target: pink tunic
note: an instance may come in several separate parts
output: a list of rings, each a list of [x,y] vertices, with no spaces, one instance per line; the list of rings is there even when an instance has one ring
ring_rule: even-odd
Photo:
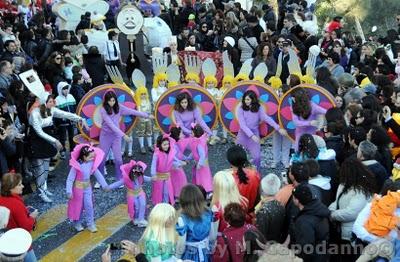
[[[153,157],[151,169],[151,175],[159,177],[161,175],[166,176],[170,176],[164,180],[157,180],[153,181],[152,196],[152,201],[154,205],[162,202],[166,198],[164,197],[167,193],[168,202],[171,204],[174,204],[174,197],[173,188],[170,175],[173,168],[173,165],[176,158],[176,152],[174,144],[173,139],[169,138],[170,144],[170,149],[169,153],[162,152],[156,147]]]
[[[187,183],[187,178],[185,173],[182,167],[178,166],[177,168],[175,165],[171,171],[171,177],[173,181],[174,196],[177,198],[179,197],[181,190]],[[180,160],[185,161],[183,160],[187,160],[184,154],[185,149],[187,148],[190,141],[190,138],[182,138],[177,142],[175,143],[176,157]]]
[[[145,181],[148,182],[146,178],[142,176],[132,181],[129,176],[133,166],[139,163],[141,163],[142,166],[144,171],[146,169],[146,165],[143,163],[139,161],[139,162],[133,160],[128,163],[123,165],[120,167],[122,174],[123,178],[122,179],[124,184],[127,189],[127,196],[126,194],[127,200],[128,211],[129,217],[133,220],[134,220],[135,210],[134,205],[135,197],[136,197],[140,196],[145,198],[143,199],[146,199],[146,195],[144,191],[142,190],[142,186]],[[135,195],[131,193],[135,191],[139,194],[135,196]]]
[[[193,169],[193,180],[192,180],[194,184],[203,186],[206,192],[212,192],[213,187],[212,186],[212,176],[210,168],[208,162],[208,154],[207,139],[207,135],[205,134],[199,138],[192,137],[190,142],[190,146],[192,153],[193,158],[197,163],[197,165],[201,167],[198,170],[195,166]]]
[[[83,194],[85,189],[78,188],[74,186],[70,185],[67,184],[67,191],[68,193],[71,189],[70,187],[72,186],[72,198],[68,202],[67,215],[70,220],[76,221],[80,219],[81,211],[83,207]],[[82,171],[81,166],[77,159],[78,159],[82,146],[88,146],[85,144],[81,144],[76,146],[71,154],[71,158],[69,162],[70,166],[76,170],[76,177],[75,181],[84,181],[85,179]],[[96,172],[104,157],[104,153],[100,148],[91,147],[95,153],[95,158],[92,167],[90,171],[90,175],[92,175]]]

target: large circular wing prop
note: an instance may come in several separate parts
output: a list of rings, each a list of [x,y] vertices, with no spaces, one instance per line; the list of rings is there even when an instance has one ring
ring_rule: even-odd
[[[203,88],[199,86],[195,85],[186,84],[182,84],[167,90],[159,99],[156,105],[155,114],[156,112],[156,122],[159,127],[163,133],[169,133],[170,127],[176,125],[175,119],[173,114],[176,97],[179,94],[183,92],[188,92],[191,96],[196,105],[200,109],[204,122],[212,129],[217,121],[217,107],[215,102],[208,92]]]
[[[77,110],[77,114],[86,120],[90,130],[86,130],[80,126],[79,127],[80,133],[81,131],[82,138],[94,142],[99,141],[99,136],[101,128],[102,122],[100,112],[101,107],[102,109],[103,98],[106,92],[110,90],[114,91],[117,97],[118,103],[132,109],[136,108],[136,103],[134,99],[134,95],[133,91],[122,86],[117,85],[113,84],[106,84],[97,87],[88,92],[82,99],[78,105]],[[123,132],[128,133],[131,131],[135,123],[136,117],[132,116],[125,116],[121,118],[120,127]]]
[[[256,81],[242,81],[224,93],[222,101],[219,107],[219,116],[223,125],[232,135],[236,136],[240,128],[238,121],[237,114],[237,110],[241,104],[242,98],[244,93],[248,90],[252,90],[258,95],[260,103],[265,108],[265,112],[275,121],[278,123],[278,110],[279,100],[273,89],[267,85],[261,83]],[[262,138],[267,137],[273,133],[274,129],[263,122],[260,126],[260,134]]]
[[[306,84],[301,84],[291,89],[283,95],[279,105],[279,121],[281,126],[287,131],[289,137],[295,142],[295,131],[296,127],[292,120],[292,112],[291,107],[292,103],[292,99],[291,99],[293,92],[300,88],[306,89],[308,93],[310,99],[312,103],[316,104],[326,109],[328,109],[336,106],[334,97],[328,91],[321,87],[316,85]]]

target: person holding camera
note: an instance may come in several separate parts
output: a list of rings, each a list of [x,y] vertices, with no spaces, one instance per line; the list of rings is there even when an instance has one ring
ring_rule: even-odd
[[[111,251],[116,250],[123,250],[125,254],[135,257],[135,261],[138,262],[148,262],[148,260],[145,255],[144,253],[141,253],[139,247],[134,243],[128,240],[124,240],[118,243],[112,243],[108,245],[106,251],[102,254],[101,259],[102,262],[111,262]]]

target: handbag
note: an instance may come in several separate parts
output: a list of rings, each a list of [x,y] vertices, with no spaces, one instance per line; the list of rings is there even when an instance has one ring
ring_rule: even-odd
[[[341,222],[335,221],[330,220],[329,226],[330,228],[330,241],[333,243],[340,243],[341,239],[342,239],[341,236],[342,231],[341,228]],[[339,201],[344,192],[342,191],[339,195],[336,202],[336,210],[340,209],[339,208]]]

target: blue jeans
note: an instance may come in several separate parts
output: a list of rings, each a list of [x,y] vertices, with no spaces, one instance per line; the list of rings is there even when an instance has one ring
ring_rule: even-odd
[[[37,259],[33,249],[31,250],[27,253],[27,254],[24,259],[24,262],[37,262]]]

